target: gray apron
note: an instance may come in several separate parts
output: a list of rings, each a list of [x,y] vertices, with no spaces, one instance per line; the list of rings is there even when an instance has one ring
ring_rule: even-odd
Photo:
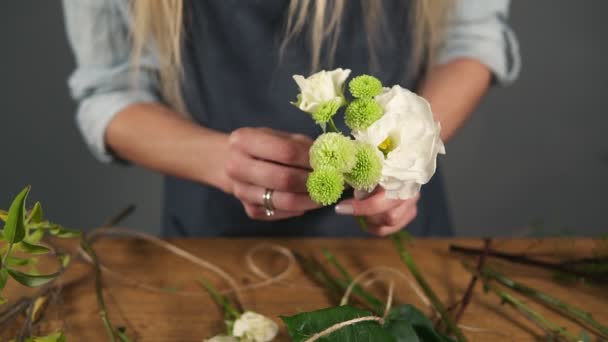
[[[290,104],[298,92],[292,74],[310,74],[310,53],[305,33],[290,43],[283,56],[279,58],[279,47],[284,31],[288,0],[207,0],[202,1],[187,1],[185,13],[184,72],[183,92],[188,111],[196,122],[206,127],[227,133],[241,127],[267,127],[288,132],[305,134],[313,138],[320,134],[320,130],[309,116]],[[163,236],[365,236],[353,217],[336,215],[331,207],[311,211],[300,217],[272,222],[257,221],[248,218],[239,200],[215,188],[178,178],[166,177],[164,193]],[[377,69],[371,66],[360,1],[347,1],[334,66],[352,69],[352,76],[370,72],[380,78],[385,85],[399,84],[410,89],[415,89],[415,81],[405,82],[410,48],[407,18],[407,2],[402,0],[383,1],[384,7],[382,18],[384,33],[378,36],[376,47]],[[430,182],[423,187],[419,203],[418,217],[406,227],[412,234],[420,236],[443,236],[451,234],[450,222],[441,177],[438,171]],[[349,132],[340,118],[337,123],[343,132]],[[322,65],[322,69],[333,69],[328,65]]]

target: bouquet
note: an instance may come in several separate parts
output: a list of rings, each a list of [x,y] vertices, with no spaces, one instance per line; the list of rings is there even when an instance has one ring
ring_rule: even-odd
[[[429,181],[435,172],[437,155],[445,153],[445,147],[440,138],[440,124],[434,120],[430,105],[425,99],[398,85],[383,87],[381,81],[371,75],[361,75],[354,78],[348,83],[348,89],[353,99],[347,99],[344,93],[345,83],[351,71],[339,68],[331,71],[321,71],[306,78],[300,75],[293,76],[301,92],[293,104],[306,113],[322,128],[323,132],[315,141],[310,150],[310,163],[313,170],[307,181],[307,188],[311,198],[322,206],[336,203],[342,195],[347,184],[356,190],[369,192],[375,189],[378,185],[384,189],[389,199],[406,199],[414,197],[420,190],[421,186]],[[351,131],[349,135],[345,135],[336,127],[334,118],[344,108],[344,122]]]

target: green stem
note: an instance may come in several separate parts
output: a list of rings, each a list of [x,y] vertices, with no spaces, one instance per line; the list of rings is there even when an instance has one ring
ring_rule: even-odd
[[[352,277],[349,273],[343,266],[327,248],[323,248],[323,252],[326,258],[340,273],[345,281],[337,283],[345,290],[350,286],[353,281]],[[377,313],[382,314],[384,309],[382,302],[359,286],[357,283],[353,287],[353,292],[359,296],[367,302]]]
[[[341,286],[333,279],[328,275],[326,271],[323,267],[317,260],[312,257],[308,258],[304,256],[299,253],[294,253],[296,259],[307,275],[322,286],[326,288],[332,298],[335,302],[339,302],[341,297]]]
[[[213,285],[204,279],[201,279],[200,282],[203,287],[207,290],[216,303],[224,308],[226,314],[231,316],[227,318],[237,319],[241,315],[236,308],[230,304],[229,300],[225,296],[221,295]]]
[[[569,341],[579,341],[576,337],[570,334],[566,329],[559,326],[546,318],[519,300],[508,293],[490,284],[486,283],[486,288],[500,297],[503,302],[512,306],[517,310],[537,323],[542,328],[557,337],[561,337]]]
[[[512,280],[492,269],[486,267],[481,270],[481,276],[493,279],[505,286],[539,301],[547,306],[556,310],[567,316],[583,322],[596,329],[606,338],[608,338],[608,327],[605,326],[594,320],[591,314],[549,295],[530,287]]]
[[[399,233],[390,235],[390,238],[398,251],[403,261],[422,289],[423,291],[430,301],[433,307],[439,314],[449,333],[453,334],[459,342],[466,341],[465,336],[455,322],[451,318],[449,314],[437,296],[420,272],[413,259],[407,250],[403,245],[401,237]]]
[[[330,118],[328,121],[329,131],[331,132],[340,133],[342,132],[338,129],[333,120],[333,118]]]
[[[95,272],[95,287],[97,300],[100,312],[99,312],[106,331],[110,339],[110,341],[115,342],[116,340],[116,336],[106,308],[105,301],[103,297],[103,292],[102,277],[98,259],[96,254],[86,237],[84,233],[81,238],[81,245],[83,249],[90,257],[93,263]]]

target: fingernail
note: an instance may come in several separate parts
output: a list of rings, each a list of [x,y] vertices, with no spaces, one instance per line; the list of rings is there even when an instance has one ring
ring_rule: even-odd
[[[335,211],[337,214],[344,215],[351,215],[354,213],[354,209],[352,205],[350,204],[339,204],[335,206]]]
[[[354,198],[358,200],[362,200],[368,197],[372,193],[365,191],[359,190],[355,190],[354,193]]]

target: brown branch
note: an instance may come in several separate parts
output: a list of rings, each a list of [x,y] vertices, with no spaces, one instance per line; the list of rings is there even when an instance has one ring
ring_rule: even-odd
[[[478,277],[476,274],[473,274],[466,290],[462,298],[461,303],[457,312],[454,319],[457,324],[462,317],[465,311],[471,300]],[[485,263],[486,258],[490,249],[491,240],[488,238],[484,238],[484,246],[482,254],[479,256],[478,261],[476,268],[479,271],[481,271]]]
[[[585,278],[599,282],[604,282],[608,281],[608,276],[578,270],[567,266],[567,264],[550,262],[531,258],[523,254],[517,254],[502,252],[490,249],[487,254],[487,256],[501,259],[516,263],[562,272],[574,275],[578,277]],[[479,255],[485,252],[481,249],[480,249],[454,245],[450,245],[449,249],[451,252],[455,252],[467,255]]]

